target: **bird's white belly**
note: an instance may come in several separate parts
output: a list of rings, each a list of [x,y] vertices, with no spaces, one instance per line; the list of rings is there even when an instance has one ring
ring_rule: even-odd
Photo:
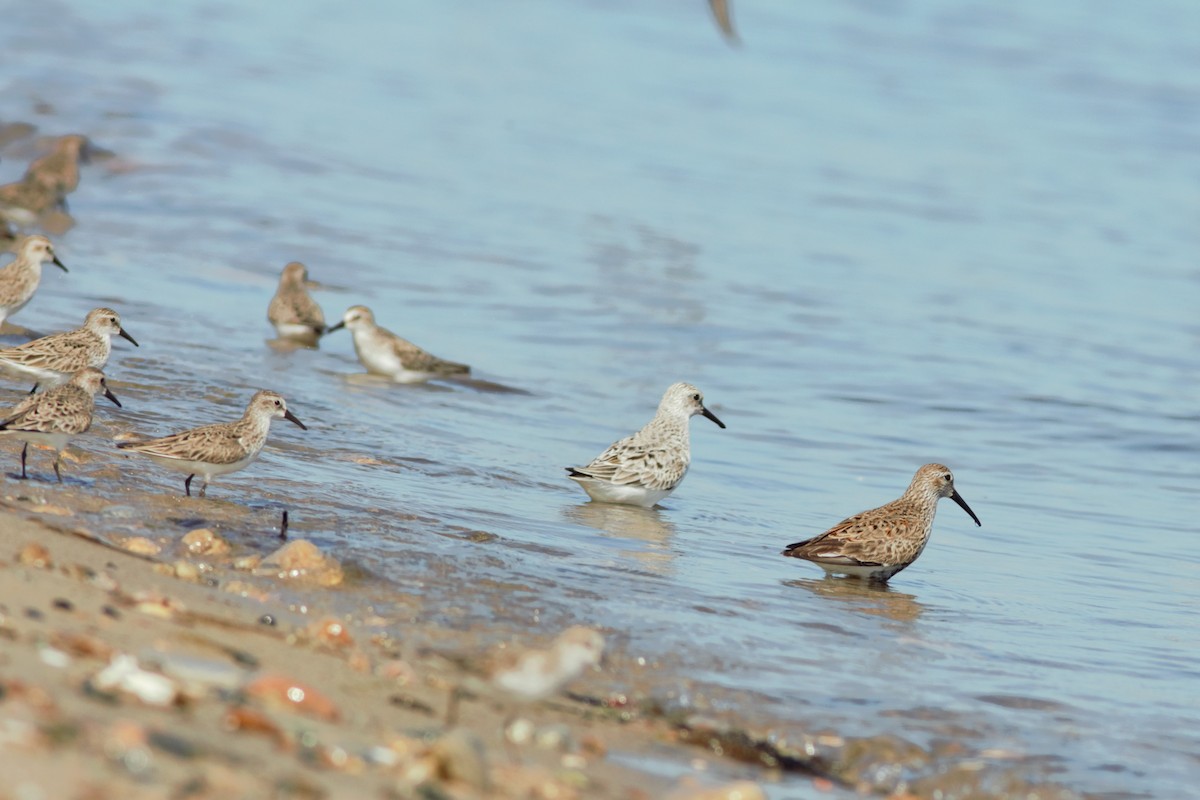
[[[161,466],[183,473],[200,475],[207,482],[216,477],[232,473],[244,468],[254,461],[258,454],[256,453],[237,461],[226,464],[214,464],[206,462],[167,457],[144,452],[142,454]]]
[[[23,228],[35,226],[38,221],[38,215],[27,209],[20,206],[5,206],[0,208],[0,220],[6,219]]]
[[[650,508],[671,494],[674,489],[650,489],[645,487],[633,485],[621,485],[590,479],[583,479],[575,478],[594,501],[638,506],[646,508]]]
[[[828,574],[843,575],[866,579],[885,580],[901,570],[904,565],[877,565],[873,566],[859,565],[846,565],[832,564],[814,561],[819,566],[823,568]]]
[[[69,376],[61,372],[32,367],[0,359],[0,369],[12,376],[20,379],[33,378],[42,389],[48,389],[66,382]]]
[[[72,438],[71,434],[56,432],[43,432],[7,430],[0,432],[0,435],[9,436],[32,444],[50,446],[60,451],[64,449]]]
[[[390,348],[377,348],[363,347],[356,350],[361,362],[369,372],[390,377],[404,370],[403,364]]]
[[[318,335],[312,326],[298,323],[277,323],[275,326],[278,336],[282,338],[306,340],[316,340]]]
[[[495,676],[494,683],[503,690],[527,700],[537,700],[551,694],[557,686],[557,677],[549,672],[543,659],[528,659],[518,667]]]

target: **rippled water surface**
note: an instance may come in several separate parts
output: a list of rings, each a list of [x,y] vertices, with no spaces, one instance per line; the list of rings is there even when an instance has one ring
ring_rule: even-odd
[[[988,766],[1110,797],[1193,797],[1200,774],[1199,392],[1200,6],[1185,0],[1149,4],[894,2],[812,3],[748,0],[735,5],[745,46],[726,47],[697,2],[222,3],[113,1],[0,5],[0,121],[31,120],[45,133],[85,132],[118,157],[88,167],[70,205],[78,224],[58,241],[72,273],[51,275],[17,321],[40,332],[73,327],[94,304],[117,306],[142,348],[118,342],[109,372],[127,408],[104,416],[106,431],[161,432],[236,416],[255,387],[279,389],[311,431],[280,424],[256,466],[214,485],[214,501],[251,506],[247,530],[289,506],[295,530],[361,567],[361,591],[419,595],[425,617],[464,626],[500,620],[547,632],[574,618],[619,631],[621,649],[661,664],[663,687],[724,687],[739,718],[856,735],[891,733],[928,747],[951,740]],[[816,567],[777,556],[781,547],[899,495],[920,463],[947,462],[984,527],[945,502],[926,553],[884,592],[822,578]],[[287,260],[307,262],[327,316],[366,302],[383,324],[446,358],[472,363],[481,382],[409,387],[362,379],[346,333],[334,334],[317,351],[272,349],[264,309]],[[561,471],[645,423],[669,383],[692,380],[729,429],[693,420],[693,469],[682,488],[656,511],[592,505]],[[94,483],[100,494],[140,485],[180,492],[178,477],[114,454],[96,436],[79,444],[124,474]],[[28,140],[3,149],[0,178],[13,180],[34,152]]]

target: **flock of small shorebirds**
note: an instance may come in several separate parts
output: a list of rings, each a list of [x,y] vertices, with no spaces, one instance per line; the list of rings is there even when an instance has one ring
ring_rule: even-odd
[[[117,311],[96,307],[78,329],[43,337],[0,351],[0,371],[35,382],[29,395],[0,418],[0,436],[23,440],[20,478],[25,479],[28,444],[48,446],[56,450],[54,473],[61,483],[61,454],[72,438],[90,430],[97,393],[120,406],[102,371],[109,358],[114,334],[138,345],[123,326]],[[956,490],[951,470],[940,464],[927,464],[918,469],[904,495],[886,505],[852,516],[818,536],[789,545],[782,554],[815,562],[830,575],[841,574],[882,583],[914,562],[928,542],[938,501],[948,496],[979,525],[979,519]],[[702,392],[683,381],[667,388],[654,417],[641,430],[612,444],[590,463],[566,470],[593,501],[650,508],[669,496],[681,483],[690,465],[689,420],[699,414],[725,429],[725,424],[704,405]],[[336,324],[327,327],[322,310],[308,292],[308,273],[303,263],[287,263],[266,315],[281,339],[313,347],[321,337],[345,327],[351,333],[357,357],[367,371],[401,384],[461,378],[470,374],[468,365],[441,359],[378,325],[371,310],[361,304],[350,307]],[[186,474],[185,493],[190,497],[192,479],[201,476],[200,498],[214,478],[243,469],[260,454],[273,419],[282,417],[307,430],[276,391],[256,391],[240,419],[191,429],[160,438],[116,442],[119,449],[145,456],[161,466]],[[0,237],[10,223],[27,227],[47,211],[66,211],[66,195],[78,185],[80,161],[86,161],[89,145],[86,137],[74,135],[59,138],[52,152],[31,164],[21,181],[0,187]],[[576,626],[562,633],[548,650],[530,650],[497,667],[491,684],[525,700],[549,696],[586,668],[598,664],[605,644],[600,632]],[[0,270],[0,324],[25,307],[36,293],[45,262],[66,270],[47,236],[10,233],[16,258]]]

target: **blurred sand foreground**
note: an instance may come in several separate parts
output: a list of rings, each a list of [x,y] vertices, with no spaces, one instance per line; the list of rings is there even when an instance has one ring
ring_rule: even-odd
[[[239,594],[234,568],[203,566],[206,553],[228,553],[219,537],[207,531],[191,537],[193,558],[171,562],[114,548],[70,527],[73,511],[34,499],[7,497],[0,506],[0,798],[122,798],[525,797],[554,798],[763,797],[756,785],[730,782],[750,768],[705,757],[712,754],[677,742],[662,721],[621,722],[611,711],[560,698],[516,711],[530,719],[522,742],[519,722],[509,743],[501,731],[515,709],[481,696],[465,704],[456,728],[446,732],[442,718],[448,691],[460,680],[464,664],[429,651],[410,655],[394,640],[356,622],[342,622],[321,613],[319,587],[308,589],[306,614],[296,613],[295,603],[265,602],[250,584]],[[615,760],[613,750],[650,756],[676,776],[688,774],[704,758],[704,783],[638,771]],[[456,632],[462,652],[471,652],[470,633]]]

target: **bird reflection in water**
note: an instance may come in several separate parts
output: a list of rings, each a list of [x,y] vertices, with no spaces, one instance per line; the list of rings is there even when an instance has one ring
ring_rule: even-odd
[[[925,606],[917,600],[915,596],[895,589],[885,584],[851,578],[827,576],[822,578],[806,578],[783,581],[783,585],[806,590],[825,599],[845,604],[855,612],[879,616],[898,622],[908,623],[915,622],[925,610]]]
[[[563,516],[570,521],[589,527],[609,536],[637,543],[641,546],[622,549],[622,553],[632,558],[641,569],[657,575],[668,575],[672,573],[675,554],[671,548],[671,541],[675,533],[675,526],[656,509],[604,503],[589,502],[563,509]]]

